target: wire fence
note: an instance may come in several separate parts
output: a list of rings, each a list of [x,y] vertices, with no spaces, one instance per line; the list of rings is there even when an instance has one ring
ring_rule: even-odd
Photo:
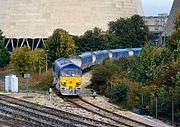
[[[176,100],[169,99],[169,97],[156,97],[152,98],[147,96],[144,96],[142,93],[140,96],[139,106],[140,104],[142,107],[146,107],[148,110],[150,114],[151,115],[158,119],[166,119],[171,120],[172,125],[173,124],[177,124],[180,125],[180,102],[179,102]]]

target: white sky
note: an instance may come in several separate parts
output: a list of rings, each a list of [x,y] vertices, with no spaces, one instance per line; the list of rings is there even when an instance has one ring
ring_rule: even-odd
[[[142,1],[144,16],[157,16],[159,12],[160,13],[167,13],[169,14],[170,12],[173,1],[174,0],[142,0]]]

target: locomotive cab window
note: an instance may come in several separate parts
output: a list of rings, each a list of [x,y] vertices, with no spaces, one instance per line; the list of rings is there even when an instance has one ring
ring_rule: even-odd
[[[79,69],[73,69],[69,68],[67,69],[63,69],[61,72],[61,76],[63,76],[67,77],[72,76],[76,77],[77,76],[81,76],[81,70]]]
[[[72,76],[81,76],[81,70],[79,69],[72,69]]]
[[[63,69],[61,72],[61,76],[71,76],[71,70],[69,69]]]

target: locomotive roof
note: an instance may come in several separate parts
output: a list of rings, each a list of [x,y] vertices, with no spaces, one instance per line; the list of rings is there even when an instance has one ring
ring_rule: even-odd
[[[60,58],[58,59],[54,62],[55,66],[59,67],[59,69],[61,69],[68,66],[73,66],[77,68],[79,68],[79,67],[70,61],[64,58]]]

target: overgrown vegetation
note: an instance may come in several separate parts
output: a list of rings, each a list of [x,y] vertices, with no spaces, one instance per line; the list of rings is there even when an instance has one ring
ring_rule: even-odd
[[[38,83],[36,80],[36,84],[29,85],[31,86],[29,87],[30,91],[36,91],[34,92],[39,91],[46,91],[47,92],[51,86],[50,85],[53,78],[53,77],[52,73],[43,73],[38,81]],[[33,83],[34,83],[33,76],[30,81]]]
[[[133,106],[142,104],[144,106],[153,114],[155,110],[155,98],[158,98],[158,113],[167,115],[167,116],[171,114],[172,102],[173,100],[175,103],[175,107],[176,119],[180,119],[180,75],[180,38],[179,33],[180,15],[179,13],[176,20],[175,31],[172,35],[167,43],[166,47],[161,46],[153,45],[149,43],[145,44],[142,51],[139,56],[135,56],[127,58],[122,58],[114,61],[106,60],[101,64],[95,67],[93,71],[92,79],[92,83],[91,87],[95,89],[100,93],[112,98],[110,99],[119,103],[124,107],[132,108]],[[144,100],[141,104],[142,95]]]

